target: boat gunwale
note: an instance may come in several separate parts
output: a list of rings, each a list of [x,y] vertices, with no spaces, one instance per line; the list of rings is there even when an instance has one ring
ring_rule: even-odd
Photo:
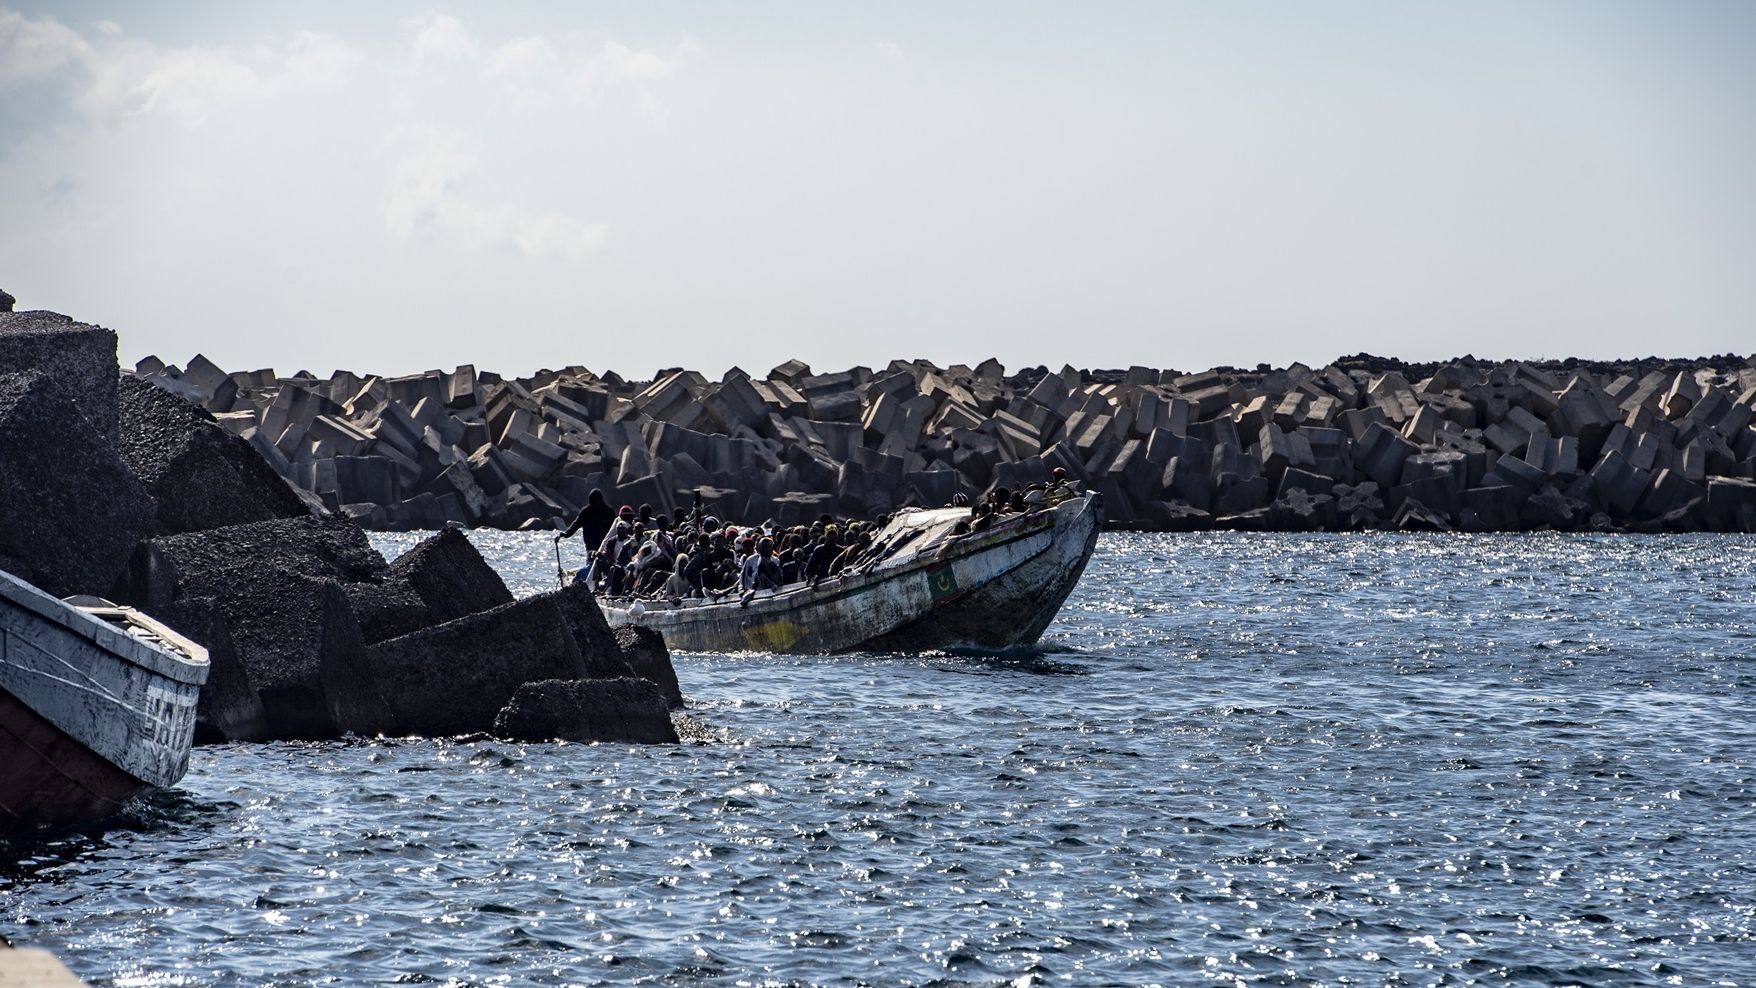
[[[135,608],[114,605],[99,608],[84,606],[59,599],[5,571],[0,569],[0,600],[56,625],[118,660],[138,667],[154,675],[187,685],[203,686],[211,669],[207,650]],[[98,613],[113,613],[127,621],[136,622],[145,629],[171,643],[165,647],[156,646],[132,635],[101,617]]]
[[[827,579],[815,586],[803,580],[752,599],[746,607],[734,593],[712,602],[688,597],[696,602],[679,606],[662,599],[634,614],[631,603],[649,604],[646,598],[599,598],[600,608],[607,614],[662,631],[665,625],[679,625],[714,619],[732,610],[756,616],[786,613],[808,606],[817,606],[864,593],[906,575],[949,566],[957,561],[1042,534],[1055,532],[1058,505],[1007,519],[1000,527],[990,528],[980,540],[969,540],[967,535],[944,544],[943,549],[957,548],[956,552],[926,557],[889,569],[868,568],[851,584],[842,579]],[[1091,510],[1089,495],[1079,511]],[[966,594],[971,588],[961,588],[955,596]],[[610,601],[632,601],[625,607]],[[1030,559],[1051,547],[1047,545]]]

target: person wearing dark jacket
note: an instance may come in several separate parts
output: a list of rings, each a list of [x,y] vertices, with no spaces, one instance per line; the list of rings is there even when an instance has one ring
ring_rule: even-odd
[[[606,502],[601,490],[593,488],[588,497],[588,502],[578,513],[576,517],[566,530],[556,537],[556,542],[570,537],[577,531],[583,531],[583,540],[588,552],[594,551],[600,546],[616,519],[616,513]]]

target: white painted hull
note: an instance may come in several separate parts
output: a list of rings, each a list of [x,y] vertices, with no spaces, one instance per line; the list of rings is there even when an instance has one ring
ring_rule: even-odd
[[[187,772],[199,694],[210,670],[205,650],[137,612],[92,601],[90,606],[73,606],[0,571],[0,700],[8,713],[0,727],[0,826],[20,827],[104,815],[140,789],[173,785]]]
[[[998,649],[1034,645],[1076,583],[1092,551],[1101,524],[1101,498],[1091,494],[1033,514],[1010,516],[990,529],[898,555],[857,574],[813,588],[801,584],[756,597],[743,607],[734,597],[720,603],[686,601],[678,605],[644,600],[638,609],[618,600],[600,602],[610,626],[641,625],[662,632],[670,649],[686,651],[759,651],[818,655],[864,649],[917,651],[960,646]],[[914,515],[918,525],[941,531],[968,510],[946,509]]]

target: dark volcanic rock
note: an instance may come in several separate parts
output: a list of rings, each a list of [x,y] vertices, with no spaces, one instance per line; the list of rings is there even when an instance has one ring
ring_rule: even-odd
[[[59,597],[85,592],[104,596],[125,567],[135,545],[152,525],[153,504],[143,485],[115,452],[109,440],[84,417],[57,381],[39,371],[0,375],[0,555],[16,575]],[[0,335],[0,345],[11,341]]]
[[[118,450],[158,503],[158,532],[170,534],[311,514],[309,504],[247,442],[222,429],[205,409],[137,377],[122,377],[118,383],[121,423]]]
[[[118,432],[116,383],[118,378],[116,333],[102,327],[80,323],[57,313],[38,310],[21,312],[0,312],[0,374],[36,369],[50,376],[107,444],[115,441]]]
[[[263,705],[248,671],[240,660],[227,623],[212,599],[187,599],[155,608],[151,614],[184,636],[204,646],[209,652],[210,673],[198,700],[195,740],[198,744],[262,740],[269,736]]]
[[[117,595],[133,604],[148,606],[189,596],[251,596],[250,584],[257,575],[270,570],[347,583],[381,582],[388,564],[370,544],[363,530],[349,520],[332,516],[305,516],[236,525],[156,538],[142,544],[129,563],[127,576]]]
[[[615,679],[639,675],[629,665],[619,641],[612,633],[595,598],[585,584],[576,582],[560,590],[546,592],[540,595],[554,600],[567,623],[584,662],[586,671],[584,679]]]
[[[268,735],[272,738],[322,740],[350,732],[369,735],[388,732],[392,725],[389,709],[368,672],[363,638],[341,585],[334,580],[269,569],[258,573],[245,591],[214,599],[226,620],[240,660],[257,689],[262,702]]]
[[[674,708],[684,707],[684,701],[667,647],[660,633],[645,627],[623,627],[614,630],[614,636],[624,660],[638,677],[651,682],[658,687],[669,705]]]
[[[511,603],[373,645],[366,651],[373,678],[388,703],[400,731],[430,735],[451,735],[489,730],[515,690],[526,682],[549,679],[580,679],[586,668],[566,622],[554,600],[541,596]]]
[[[344,588],[362,631],[365,642],[370,645],[429,627],[434,623],[426,604],[406,581],[394,576],[387,576],[382,583],[348,583]]]
[[[427,606],[434,625],[511,603],[513,598],[499,575],[482,557],[460,528],[448,526],[402,554],[391,565],[392,573],[407,583]]]
[[[371,735],[389,730],[389,711],[369,677],[364,658],[365,641],[344,585],[381,582],[387,566],[357,526],[335,517],[304,516],[159,537],[140,544],[116,595],[155,614],[180,600],[209,600],[226,623],[241,663],[260,694],[268,738],[322,739],[349,732]]]
[[[624,678],[608,680],[548,680],[522,684],[494,719],[493,734],[510,739],[535,742],[555,740],[651,743],[677,743],[679,739],[669,715],[666,704],[656,685],[644,679]]]

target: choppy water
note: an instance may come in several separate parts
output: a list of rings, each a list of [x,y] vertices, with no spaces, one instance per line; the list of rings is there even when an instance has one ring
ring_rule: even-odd
[[[1111,536],[1035,658],[677,656],[678,673],[698,715],[730,739],[717,745],[655,748],[406,741],[204,748],[180,789],[154,799],[125,827],[13,847],[0,858],[0,928],[17,943],[48,947],[95,985],[994,984],[1748,984],[1756,981],[1756,541],[1744,537]],[[551,584],[554,556],[544,538],[482,533],[477,540],[518,590]]]

